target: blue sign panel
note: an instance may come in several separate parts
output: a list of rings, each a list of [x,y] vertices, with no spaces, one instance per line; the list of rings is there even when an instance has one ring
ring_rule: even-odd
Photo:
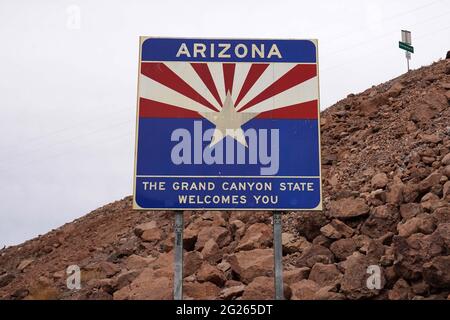
[[[317,44],[315,40],[182,39],[142,37],[140,51],[135,175],[134,188],[134,208],[138,209],[209,210],[219,209],[256,210],[321,210],[319,99]]]

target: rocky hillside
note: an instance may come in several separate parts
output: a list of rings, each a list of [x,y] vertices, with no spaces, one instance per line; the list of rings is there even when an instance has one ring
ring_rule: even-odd
[[[450,65],[450,60],[443,60],[357,94],[353,94],[321,113],[324,204],[324,212],[288,212],[283,216],[284,228],[283,239],[285,294],[288,299],[450,299]],[[131,209],[131,197],[100,208],[77,220],[21,245],[0,250],[0,299],[170,299],[172,294],[173,226],[173,211],[136,212]],[[273,295],[273,264],[271,212],[191,212],[185,211],[185,244],[184,299],[271,299]],[[82,289],[70,291],[66,286],[66,267],[77,264],[81,269]],[[373,288],[376,284],[377,266],[381,272],[379,289]],[[372,278],[371,289],[367,285],[368,277]]]

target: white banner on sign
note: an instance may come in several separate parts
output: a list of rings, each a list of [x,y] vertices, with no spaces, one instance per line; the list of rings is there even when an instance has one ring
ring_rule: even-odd
[[[402,42],[403,42],[410,45],[412,44],[411,37],[411,32],[406,30],[402,30],[401,33]]]

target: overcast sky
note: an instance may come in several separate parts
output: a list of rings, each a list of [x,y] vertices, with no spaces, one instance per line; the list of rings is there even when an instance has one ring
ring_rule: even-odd
[[[132,193],[138,47],[138,35],[193,37],[273,38],[318,38],[319,42],[321,105],[322,110],[350,93],[355,93],[402,74],[406,68],[404,52],[398,48],[401,28],[411,30],[415,52],[411,65],[416,68],[442,58],[450,47],[450,0],[394,1],[298,1],[255,1],[193,1],[129,1],[0,0],[0,246],[16,244],[46,232],[83,215],[96,208]]]

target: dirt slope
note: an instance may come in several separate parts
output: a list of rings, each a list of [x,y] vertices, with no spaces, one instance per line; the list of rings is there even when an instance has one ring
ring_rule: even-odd
[[[283,216],[284,228],[283,241],[286,297],[293,299],[448,299],[450,290],[450,60],[443,60],[357,94],[352,94],[323,112],[321,116],[324,205],[324,212],[290,212]],[[171,299],[172,285],[173,211],[136,212],[131,209],[131,198],[127,197],[98,209],[81,218],[23,244],[0,250],[0,299]],[[269,299],[273,297],[271,212],[241,212],[185,212],[185,299]],[[70,291],[66,285],[66,267],[77,264],[81,269],[82,289]]]

